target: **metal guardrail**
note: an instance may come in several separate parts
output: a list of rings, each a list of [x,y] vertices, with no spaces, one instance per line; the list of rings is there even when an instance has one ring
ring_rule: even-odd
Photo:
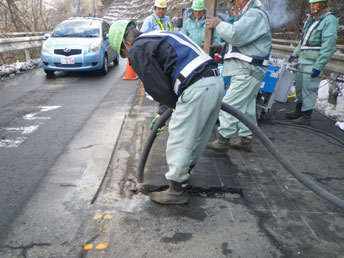
[[[47,32],[21,32],[17,33],[6,33],[0,34],[1,37],[5,35],[9,36],[30,35],[42,35],[40,36],[20,37],[0,39],[0,53],[8,52],[13,51],[23,50],[25,51],[27,62],[30,58],[29,49],[41,47],[45,39],[43,34]],[[295,48],[299,41],[291,40],[273,39],[271,55],[276,58],[288,58],[291,54]],[[337,50],[327,65],[326,64],[325,70],[331,73],[344,74],[344,45],[337,45]]]
[[[272,43],[277,43],[277,45],[288,45],[294,47],[296,47],[299,42],[300,41],[295,40],[291,40],[277,39],[272,39]],[[336,53],[339,54],[344,54],[344,45],[336,45]]]
[[[273,41],[271,55],[272,56],[276,58],[289,58],[292,53],[297,45],[299,41],[287,40],[273,39]],[[344,74],[344,46],[342,45],[337,45],[337,50],[328,63],[325,68],[325,72],[326,71],[330,73],[340,74]],[[280,44],[275,44],[278,43]]]
[[[16,32],[4,33],[0,33],[0,38],[17,37],[35,36],[40,36],[46,34],[44,33],[48,33],[48,31],[44,32]]]
[[[31,59],[29,49],[41,47],[44,41],[45,40],[43,34],[46,32],[20,32],[16,33],[4,33],[0,34],[0,36],[15,37],[13,38],[0,38],[0,53],[2,53],[14,51],[25,51],[26,61],[28,61]],[[20,36],[25,36],[26,34],[26,37],[17,37]],[[39,36],[34,36],[35,35],[41,35]],[[28,35],[32,35],[32,36],[28,36]]]
[[[13,51],[24,50],[32,48],[41,47],[43,43],[44,39],[44,36],[35,36],[33,37],[22,37],[14,38],[0,39],[0,53],[8,52]]]

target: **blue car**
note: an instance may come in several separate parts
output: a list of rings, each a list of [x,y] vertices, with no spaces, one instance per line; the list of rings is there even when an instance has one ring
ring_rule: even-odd
[[[53,31],[52,34],[45,34],[46,41],[44,43],[42,47],[41,54],[42,66],[47,75],[53,75],[55,71],[88,71],[95,70],[104,75],[108,72],[109,65],[112,61],[116,66],[119,61],[119,55],[111,48],[108,37],[108,33],[110,25],[100,18],[92,17],[74,17],[60,23]]]

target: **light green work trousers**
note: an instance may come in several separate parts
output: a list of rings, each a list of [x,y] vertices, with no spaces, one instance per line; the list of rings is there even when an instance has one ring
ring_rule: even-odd
[[[224,83],[220,76],[203,78],[186,88],[179,98],[169,124],[169,137],[167,142],[166,157],[169,170],[165,175],[166,179],[178,182],[184,182],[188,180],[189,176],[188,172],[189,168],[197,163],[209,139],[220,109],[224,90]]]
[[[302,113],[304,111],[313,110],[315,106],[318,95],[318,90],[320,83],[321,79],[318,75],[318,77],[312,77],[308,74],[302,73],[297,73],[296,76],[296,80],[295,87],[296,91],[297,103],[302,103],[302,107],[301,109]],[[311,73],[313,68],[313,65],[300,64],[300,70],[303,72]]]
[[[256,98],[260,88],[262,82],[254,77],[248,74],[244,74],[240,75],[236,75],[231,77],[231,83],[229,88],[227,92],[222,101],[230,105],[239,110],[247,116],[253,123],[257,124],[256,117]],[[247,137],[253,133],[241,122],[236,118],[228,113],[221,110],[219,116],[220,125],[218,130],[221,136],[228,139],[229,137],[237,132],[237,128],[239,128],[239,133],[237,134],[241,137]]]

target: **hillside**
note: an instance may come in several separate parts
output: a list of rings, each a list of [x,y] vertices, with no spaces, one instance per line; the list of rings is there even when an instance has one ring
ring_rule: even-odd
[[[263,5],[263,9],[269,13],[271,25],[274,32],[293,32],[291,33],[286,33],[282,37],[280,33],[278,38],[293,39],[298,39],[301,33],[301,32],[305,18],[297,18],[296,14],[291,12],[286,0],[282,0],[277,2],[273,0],[260,0]],[[102,0],[103,5],[103,13],[104,17],[110,24],[119,19],[127,19],[136,21],[139,27],[140,27],[144,19],[153,12],[153,8],[154,0],[147,1],[137,0]],[[181,16],[182,8],[191,8],[192,0],[167,0],[168,6],[167,15],[171,18],[173,22],[176,22],[177,18]],[[342,25],[339,33],[338,34],[338,40],[337,44],[344,44],[344,25]],[[222,8],[229,9],[228,1],[222,0],[217,0],[218,8]],[[308,13],[308,3],[305,8],[306,8],[305,13]],[[339,10],[334,10],[334,11],[338,17]],[[298,30],[298,34],[294,32]]]
[[[105,9],[104,14],[104,18],[110,23],[120,19],[126,19],[133,20],[137,22],[138,26],[141,26],[143,20],[153,12],[153,7],[154,1],[130,0],[115,0],[114,2],[108,5]],[[190,8],[193,0],[171,0],[167,1],[168,7],[167,16],[168,14],[174,23],[178,17],[181,17],[181,13],[183,8]],[[224,1],[218,1],[218,6],[223,7],[225,6]]]

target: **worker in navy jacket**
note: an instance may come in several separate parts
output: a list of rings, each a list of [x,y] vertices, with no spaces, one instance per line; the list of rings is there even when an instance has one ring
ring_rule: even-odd
[[[117,21],[110,28],[109,36],[112,47],[123,57],[128,57],[130,64],[143,83],[146,91],[157,101],[174,109],[169,126],[169,137],[167,142],[166,157],[169,171],[164,175],[169,182],[169,187],[166,191],[150,193],[150,197],[152,201],[164,204],[183,204],[188,202],[188,195],[181,186],[189,179],[189,170],[196,164],[207,143],[219,112],[224,89],[224,84],[217,70],[217,64],[200,47],[183,34],[171,32],[157,31],[142,33],[137,30],[134,22],[126,21]]]

